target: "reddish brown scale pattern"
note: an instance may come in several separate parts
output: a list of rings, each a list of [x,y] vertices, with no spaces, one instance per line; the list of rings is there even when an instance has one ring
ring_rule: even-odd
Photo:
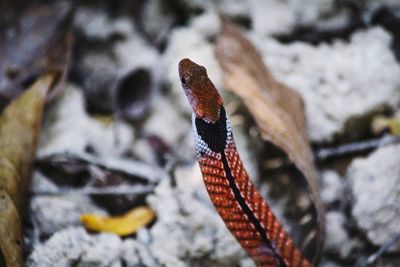
[[[269,206],[261,196],[249,179],[248,175],[243,166],[234,143],[230,142],[225,150],[225,154],[236,185],[239,189],[247,205],[265,230],[268,239],[276,246],[279,253],[283,258],[285,263],[288,267],[311,267],[312,265],[309,261],[302,257],[300,250],[296,247],[291,238],[283,228],[281,224],[272,212]],[[253,252],[249,252],[250,256],[254,259],[254,254],[252,257]],[[265,265],[268,266],[279,266],[277,265]]]
[[[229,183],[224,170],[222,162],[210,156],[204,156],[199,159],[200,166],[205,184],[206,188],[215,207],[228,228],[252,259],[256,262],[258,267],[272,267],[277,266],[276,259],[271,255],[262,252],[259,248],[264,246],[262,239],[258,232],[254,230],[254,225],[249,220],[242,210],[236,199],[232,190],[229,186]]]
[[[261,240],[259,236],[254,233],[253,231],[249,231],[248,227],[247,229],[241,230],[232,230],[232,232],[237,239],[242,240]]]
[[[217,208],[217,210],[221,217],[224,221],[225,223],[230,222],[241,222],[245,221],[243,218],[243,214],[241,213],[233,213],[229,210],[224,210],[220,208]]]
[[[245,222],[230,222],[226,223],[226,225],[229,229],[233,231],[235,230],[239,230],[248,229],[250,227],[251,227],[249,223]]]
[[[218,186],[229,187],[229,186],[225,181],[220,178],[216,178],[211,176],[205,176],[204,179],[207,184]]]
[[[220,185],[216,185],[207,183],[206,186],[207,189],[209,193],[210,192],[223,195],[228,195],[230,191],[230,188],[228,187],[223,187]]]
[[[221,209],[229,207],[229,208],[233,206],[231,205],[234,205],[235,200],[227,200],[223,198],[220,196],[216,196],[213,202],[215,206],[220,208]],[[227,227],[229,228],[228,224]]]

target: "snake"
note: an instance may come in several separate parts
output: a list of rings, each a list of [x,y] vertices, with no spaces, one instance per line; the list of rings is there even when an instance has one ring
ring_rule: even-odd
[[[195,150],[205,186],[212,203],[227,228],[258,267],[309,267],[314,266],[302,254],[271,209],[269,205],[263,198],[251,181],[238,153],[233,136],[231,124],[224,109],[223,100],[212,82],[208,77],[206,68],[193,62],[189,58],[184,58],[179,63],[178,71],[183,90],[192,109],[192,125],[195,144]]]

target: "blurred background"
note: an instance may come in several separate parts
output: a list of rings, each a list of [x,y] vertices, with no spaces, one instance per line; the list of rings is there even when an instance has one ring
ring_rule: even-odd
[[[178,62],[186,57],[205,67],[209,76],[223,97],[228,115],[233,125],[239,152],[251,177],[300,246],[316,221],[303,176],[279,148],[264,140],[252,114],[239,97],[227,88],[224,72],[215,54],[215,43],[220,33],[220,14],[232,22],[254,46],[274,79],[298,92],[303,100],[307,122],[304,127],[310,141],[321,186],[320,192],[326,211],[326,240],[319,266],[330,267],[355,266],[400,266],[400,144],[400,2],[396,0],[263,0],[229,1],[172,0],[94,1],[1,1],[0,9],[0,112],[4,111],[47,74],[52,75],[52,82],[45,105],[33,161],[31,182],[25,194],[28,200],[25,208],[23,257],[26,266],[175,266],[255,266],[225,227],[208,198],[195,157],[191,125],[191,109],[181,88],[178,73]],[[140,218],[145,222],[120,235],[116,225],[135,225]],[[138,207],[144,207],[143,218],[135,213]],[[306,253],[312,259],[313,250]]]

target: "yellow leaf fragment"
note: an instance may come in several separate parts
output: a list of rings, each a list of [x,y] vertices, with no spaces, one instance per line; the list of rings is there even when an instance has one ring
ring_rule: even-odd
[[[113,116],[107,115],[93,115],[94,119],[101,123],[104,126],[108,127],[112,126],[112,125],[114,121],[114,120]]]
[[[372,126],[372,130],[374,134],[379,134],[386,130],[388,130],[391,135],[400,135],[400,119],[396,118],[389,118],[381,116],[378,116],[373,119]]]
[[[89,230],[99,232],[109,232],[114,233],[121,236],[126,236],[135,233],[139,229],[145,226],[155,219],[155,215],[154,211],[149,208],[144,206],[140,206],[133,209],[122,215],[118,216],[112,216],[110,217],[93,214],[85,214],[81,215],[80,219],[84,226]]]

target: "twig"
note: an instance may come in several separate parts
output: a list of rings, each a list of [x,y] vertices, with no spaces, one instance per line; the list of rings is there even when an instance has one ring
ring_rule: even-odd
[[[328,158],[336,157],[349,154],[361,152],[379,147],[386,145],[400,142],[400,136],[395,136],[387,135],[383,137],[375,139],[347,144],[331,148],[322,148],[317,151],[315,155],[317,161],[322,161]]]
[[[400,143],[400,136],[385,135],[381,138],[374,139],[341,145],[335,147],[327,148],[321,148],[314,152],[315,160],[320,162],[325,160],[331,158],[363,152],[377,148],[383,146],[396,143]],[[270,170],[282,168],[293,164],[289,159],[285,158],[274,158],[263,161],[264,168]]]
[[[398,234],[392,239],[391,239],[383,244],[378,251],[373,254],[369,256],[365,262],[358,265],[358,267],[367,267],[376,262],[379,258],[380,257],[391,248],[391,247],[400,242],[400,234]]]
[[[153,192],[154,186],[144,186],[140,185],[134,186],[128,186],[124,185],[124,186],[111,187],[97,188],[89,187],[91,188],[78,189],[74,189],[70,188],[66,189],[50,190],[31,190],[30,193],[34,195],[132,195],[136,194],[149,193]]]
[[[89,166],[97,166],[115,172],[119,172],[127,174],[127,177],[135,177],[136,180],[139,179],[143,180],[145,182],[150,182],[155,183],[165,176],[163,170],[156,166],[133,160],[129,159],[118,158],[108,157],[104,157],[100,158],[86,153],[82,154],[75,154],[67,152],[65,153],[57,153],[44,156],[38,158],[36,162],[47,162],[53,164],[62,164],[70,162],[77,162],[86,164]]]

